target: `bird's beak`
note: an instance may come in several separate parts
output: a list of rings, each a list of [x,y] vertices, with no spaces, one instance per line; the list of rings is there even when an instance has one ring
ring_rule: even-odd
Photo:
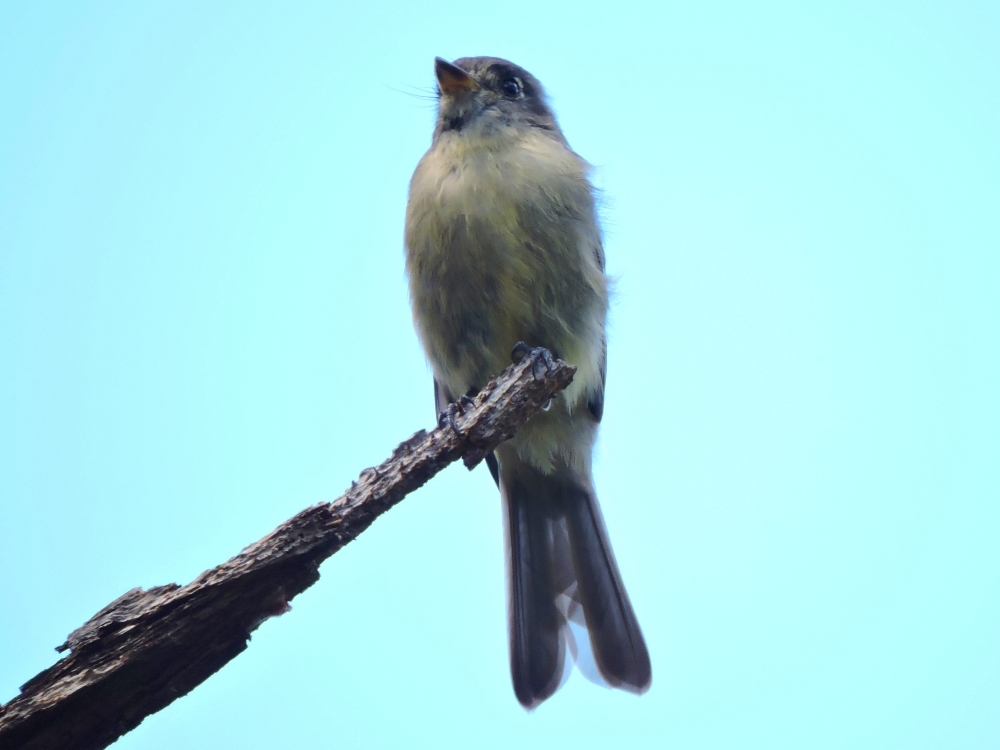
[[[458,96],[473,93],[480,90],[481,86],[473,77],[463,70],[439,57],[435,61],[435,71],[442,93],[449,96]]]

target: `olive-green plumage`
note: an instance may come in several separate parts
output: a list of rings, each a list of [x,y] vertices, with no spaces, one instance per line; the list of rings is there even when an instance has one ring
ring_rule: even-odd
[[[511,659],[516,694],[525,706],[535,706],[555,690],[563,673],[567,620],[582,606],[597,666],[610,684],[641,692],[649,685],[649,657],[607,540],[590,477],[591,454],[603,406],[605,338],[608,292],[602,247],[587,163],[569,148],[546,102],[540,85],[527,71],[498,58],[465,58],[452,65],[439,59],[436,70],[441,92],[434,142],[413,173],[406,218],[406,260],[415,324],[434,372],[438,407],[481,386],[504,369],[516,342],[545,347],[579,369],[572,385],[497,452],[500,490],[505,502],[510,563]]]

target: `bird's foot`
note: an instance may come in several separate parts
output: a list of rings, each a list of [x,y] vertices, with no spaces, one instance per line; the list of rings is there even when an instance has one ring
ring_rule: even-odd
[[[457,417],[464,415],[467,409],[474,405],[474,400],[467,395],[463,395],[457,402],[449,403],[445,410],[438,415],[438,427],[443,428],[449,425],[457,434],[463,435],[457,424]]]
[[[526,356],[531,358],[532,374],[536,380],[541,378],[551,369],[555,367],[553,357],[549,350],[543,347],[532,348],[523,341],[519,341],[513,348],[511,354],[511,358],[514,364],[520,364]]]
[[[438,416],[438,427],[442,429],[449,426],[457,434],[462,434],[457,424],[456,418],[460,413],[455,403],[450,403]]]
[[[539,348],[532,351],[532,372],[533,376],[536,380],[544,377],[546,373],[555,367],[555,364],[552,356],[548,349],[543,348]]]
[[[513,348],[511,352],[511,359],[514,364],[518,364],[527,356],[531,354],[532,348],[523,341],[518,341]]]

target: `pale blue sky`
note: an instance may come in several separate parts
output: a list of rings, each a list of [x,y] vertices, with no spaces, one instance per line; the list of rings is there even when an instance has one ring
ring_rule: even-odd
[[[489,475],[452,466],[323,566],[321,581],[256,633],[246,654],[118,743],[128,749],[326,747],[996,748],[1000,743],[1000,89],[1000,11],[995,3],[716,4],[512,3],[2,3],[0,21],[0,702],[57,657],[52,649],[91,614],[131,587],[190,581],[308,504],[336,497],[359,472],[433,417],[429,373],[411,328],[400,245],[408,177],[430,139],[432,103],[403,93],[431,88],[433,56],[498,55],[517,61],[543,80],[571,145],[594,164],[604,203],[608,266],[619,282],[611,322],[607,408],[596,473],[607,522],[653,657],[654,687],[642,698],[597,688],[578,676],[532,715],[513,698],[507,669],[501,513]]]

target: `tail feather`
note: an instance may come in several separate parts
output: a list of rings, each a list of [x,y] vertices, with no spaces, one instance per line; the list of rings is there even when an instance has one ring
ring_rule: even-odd
[[[501,484],[506,505],[509,555],[509,629],[511,669],[515,693],[520,703],[527,708],[533,708],[550,696],[559,687],[565,664],[565,638],[563,630],[564,621],[556,606],[554,595],[554,562],[550,528],[551,510],[544,502],[536,502],[531,489],[515,481]]]
[[[581,604],[596,665],[609,685],[641,694],[651,683],[651,666],[643,636],[623,585],[594,493],[575,477],[545,475],[518,462],[513,466],[500,462],[500,485],[505,507],[508,555],[510,661],[515,693],[524,707],[534,708],[558,689],[565,669],[567,608],[558,606],[556,598],[567,596]]]
[[[642,633],[620,576],[595,495],[582,488],[571,486],[565,509],[573,561],[578,583],[576,594],[583,608],[586,624],[597,665],[604,678],[613,686],[639,693],[645,692],[651,683],[651,664]]]

